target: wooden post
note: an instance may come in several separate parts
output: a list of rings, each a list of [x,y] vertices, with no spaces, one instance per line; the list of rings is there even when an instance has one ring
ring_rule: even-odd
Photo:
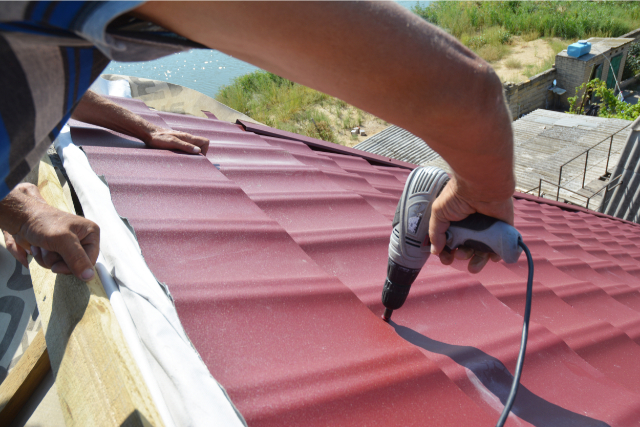
[[[57,275],[41,267],[32,258],[29,265],[35,294],[62,410],[67,426],[163,426],[162,422],[137,365],[130,352],[98,275],[86,283],[72,276]],[[66,202],[54,169],[46,155],[39,165],[37,184],[42,196],[50,205],[68,212],[74,212]]]

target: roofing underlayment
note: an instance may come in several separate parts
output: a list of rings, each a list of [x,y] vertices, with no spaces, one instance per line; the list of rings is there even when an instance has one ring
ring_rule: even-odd
[[[490,264],[478,275],[470,275],[461,261],[447,268],[432,256],[414,284],[406,304],[394,313],[392,324],[382,322],[381,290],[386,274],[391,220],[409,170],[391,166],[374,166],[358,156],[319,151],[272,128],[267,137],[221,121],[151,111],[140,101],[110,98],[157,124],[209,138],[212,142],[206,157],[142,148],[141,142],[92,126],[72,122],[71,139],[84,150],[95,173],[106,177],[117,212],[132,224],[146,261],[158,280],[167,284],[186,332],[213,376],[221,383],[250,426],[319,425],[460,426],[490,426],[496,423],[509,390],[520,343],[527,271],[524,255],[516,265]],[[640,226],[529,196],[515,194],[516,225],[533,254],[535,265],[533,305],[529,339],[520,390],[507,426],[636,426],[640,415]]]

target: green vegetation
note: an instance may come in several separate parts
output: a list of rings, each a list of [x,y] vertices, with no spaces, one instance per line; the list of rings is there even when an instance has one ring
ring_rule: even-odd
[[[555,62],[555,56],[560,52],[566,48],[568,44],[573,43],[577,39],[566,41],[568,40],[560,40],[551,38],[545,39],[551,48],[552,48],[553,52],[550,56],[545,59],[542,63],[535,66],[533,65],[529,65],[525,67],[524,75],[530,78],[531,77],[551,68]]]
[[[582,97],[578,97],[578,93],[582,90],[593,90],[593,96],[600,101],[595,103],[600,107],[598,114],[599,117],[610,118],[616,118],[628,120],[635,120],[640,114],[640,104],[631,105],[618,99],[614,94],[613,90],[607,88],[606,83],[598,79],[595,79],[587,83],[582,84],[580,87],[576,88],[576,96],[568,98],[570,106],[569,114],[581,114],[580,105],[582,101]]]
[[[534,32],[537,36],[558,37],[569,39],[588,36],[618,37],[640,26],[640,4],[635,2],[613,1],[569,1],[557,2],[535,1],[459,2],[435,1],[423,7],[418,2],[412,10],[428,21],[445,29],[460,40],[463,34],[472,35],[485,28],[502,27],[504,31],[514,35],[525,35],[530,38]]]
[[[321,139],[335,142],[335,137],[327,125],[326,116],[309,111],[309,106],[319,104],[330,99],[328,95],[295,83],[269,72],[257,71],[236,78],[233,84],[222,87],[216,96],[218,101],[260,122],[272,127],[293,132],[299,132],[297,123],[301,121],[305,122],[304,134],[314,137],[322,135]]]
[[[640,73],[640,42],[636,42],[631,45],[625,64],[623,72],[622,80],[625,80],[634,76]]]
[[[510,58],[505,61],[505,66],[509,69],[519,69],[523,67],[523,65],[521,61],[515,58]]]
[[[231,85],[222,87],[216,96],[218,101],[260,122],[272,127],[336,143],[344,143],[351,140],[350,130],[356,126],[361,126],[365,120],[377,120],[380,124],[384,122],[338,99],[265,71],[256,71],[236,78]]]
[[[509,51],[509,44],[513,35],[519,36],[525,41],[531,41],[541,37],[572,39],[594,37],[618,37],[640,26],[640,4],[636,2],[598,1],[554,2],[540,1],[458,2],[436,1],[423,7],[418,3],[412,8],[414,12],[428,21],[444,29],[489,62],[503,58]]]

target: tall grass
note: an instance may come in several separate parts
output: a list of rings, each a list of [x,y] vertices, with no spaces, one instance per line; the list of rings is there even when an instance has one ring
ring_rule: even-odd
[[[301,134],[331,142],[338,142],[338,134],[350,133],[351,128],[363,125],[365,113],[343,101],[293,82],[271,73],[264,71],[258,71],[237,77],[231,85],[222,87],[216,95],[216,99],[226,105],[258,121],[275,128]]]
[[[602,1],[564,1],[560,2],[532,1],[460,2],[435,1],[423,7],[418,3],[413,7],[413,11],[428,21],[443,28],[459,39],[465,34],[472,34],[489,27],[501,27],[506,31],[515,35],[524,35],[531,40],[534,34],[540,36],[560,37],[568,39],[586,37],[584,36],[618,37],[640,26],[640,5],[636,2]]]
[[[586,1],[564,2],[530,1],[466,2],[435,1],[423,7],[418,3],[413,7],[413,11],[428,21],[439,26],[457,38],[465,45],[489,62],[494,62],[508,54],[512,35],[520,35],[524,41],[531,41],[541,37],[560,37],[566,39],[588,38],[593,36],[614,37],[622,35],[640,26],[640,4],[635,2],[619,2],[615,1],[597,2]]]
[[[308,106],[319,103],[327,99],[328,95],[290,81],[274,74],[262,71],[257,71],[236,78],[233,84],[222,88],[217,94],[216,99],[234,109],[270,126],[291,129],[298,115],[303,114]]]

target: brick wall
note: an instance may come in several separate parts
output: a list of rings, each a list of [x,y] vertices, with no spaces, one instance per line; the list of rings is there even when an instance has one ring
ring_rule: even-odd
[[[552,68],[530,78],[530,80],[518,84],[510,83],[506,83],[503,85],[505,96],[507,102],[513,119],[517,119],[520,115],[525,114],[540,108],[546,108],[553,100],[548,90],[553,85],[553,80],[557,78],[557,72],[555,68]]]

